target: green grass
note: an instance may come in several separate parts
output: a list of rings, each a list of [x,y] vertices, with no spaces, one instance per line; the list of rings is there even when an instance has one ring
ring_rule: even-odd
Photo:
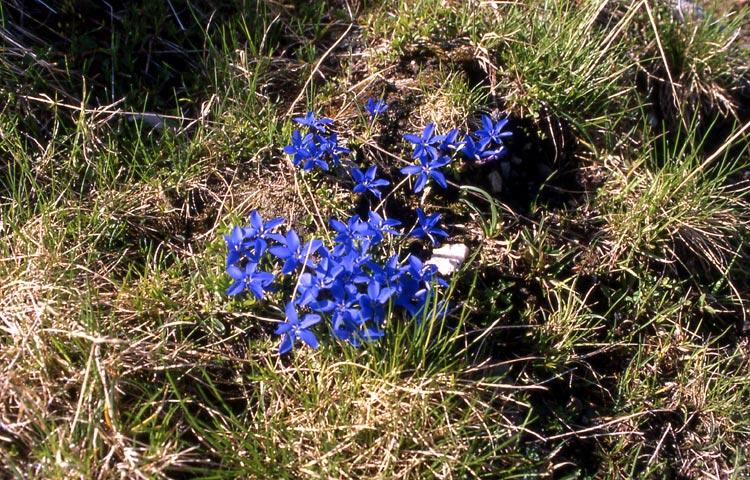
[[[418,2],[367,2],[340,9],[325,2],[232,2],[220,9],[210,2],[140,2],[112,11],[92,2],[90,18],[75,15],[64,1],[57,13],[11,0],[0,6],[0,97],[0,209],[0,462],[4,478],[613,478],[744,478],[749,474],[748,359],[748,127],[746,14],[707,5],[705,18],[681,18],[651,2]],[[358,205],[346,170],[302,175],[283,154],[297,117],[309,109],[329,117],[360,167],[372,164],[396,186],[411,152],[401,136],[434,121],[440,131],[477,128],[483,113],[510,117],[517,138],[506,166],[450,165],[448,192],[434,185],[418,196],[395,192],[384,203],[389,214],[413,224],[413,207],[442,212],[454,240],[470,247],[469,260],[429,304],[418,325],[391,311],[384,340],[355,350],[318,331],[322,346],[279,357],[274,324],[283,319],[284,289],[262,301],[227,297],[224,235],[256,209],[266,218],[283,215],[303,235],[330,239],[328,218],[347,218]],[[368,126],[362,104],[369,97],[384,98],[390,109],[381,122]],[[427,258],[430,246],[397,238],[388,247]],[[502,189],[494,192],[488,177],[509,167]]]

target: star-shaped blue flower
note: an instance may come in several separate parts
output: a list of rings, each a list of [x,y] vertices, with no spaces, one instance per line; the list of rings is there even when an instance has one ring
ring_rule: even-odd
[[[443,188],[447,188],[447,183],[444,174],[438,170],[450,162],[450,157],[446,156],[442,156],[430,160],[429,157],[420,157],[420,165],[413,165],[402,168],[401,173],[408,175],[418,175],[417,179],[414,186],[414,193],[418,193],[424,189],[430,176]]]
[[[439,236],[447,237],[448,233],[436,226],[440,220],[440,213],[435,213],[427,217],[419,207],[416,211],[418,218],[418,227],[411,232],[410,236],[421,238],[422,237],[427,237],[435,246],[439,243],[436,237]]]
[[[459,129],[453,129],[446,134],[435,138],[440,140],[437,146],[440,153],[444,155],[449,155],[453,151],[460,150],[463,145],[463,141],[458,138],[460,133]]]
[[[371,166],[363,173],[360,169],[354,168],[351,170],[351,174],[355,182],[358,182],[353,189],[353,193],[364,193],[368,191],[370,192],[378,198],[381,198],[381,192],[377,188],[389,185],[389,181],[382,179],[376,179],[377,167],[375,166]]]
[[[430,158],[435,159],[439,156],[437,148],[434,145],[439,143],[443,138],[434,135],[435,125],[434,123],[429,123],[424,129],[422,135],[420,136],[412,134],[404,134],[403,138],[409,142],[415,144],[412,158],[421,158],[429,156]]]
[[[282,269],[282,273],[287,275],[292,273],[301,265],[311,267],[313,266],[313,261],[311,257],[323,244],[322,240],[315,239],[311,239],[303,247],[296,232],[292,229],[290,229],[281,245],[274,245],[268,249],[271,254],[285,261]]]
[[[334,166],[338,166],[340,159],[339,154],[343,154],[346,155],[350,153],[348,149],[338,145],[338,137],[336,133],[333,133],[327,137],[324,137],[320,135],[315,136],[319,146],[319,157],[323,159],[330,158]],[[325,170],[328,170],[327,163]]]
[[[377,245],[383,240],[386,233],[392,235],[398,236],[402,234],[392,228],[401,225],[401,222],[395,219],[385,219],[374,211],[368,211],[368,220],[367,222],[370,226],[373,233],[371,240],[373,245]]]
[[[268,272],[260,272],[256,271],[257,267],[257,263],[252,262],[248,262],[244,270],[234,265],[227,267],[227,273],[236,281],[228,288],[227,293],[230,297],[241,293],[246,289],[251,291],[257,300],[262,300],[264,296],[264,291],[268,290],[267,288],[274,279],[274,275]]]
[[[250,220],[249,234],[251,238],[258,238],[264,240],[272,239],[278,242],[283,242],[283,236],[272,232],[273,229],[284,223],[285,219],[281,217],[277,217],[265,222],[263,220],[260,214],[255,210],[251,211]]]
[[[498,146],[502,145],[503,141],[502,139],[512,136],[512,133],[508,131],[503,131],[508,122],[508,119],[500,119],[497,123],[493,123],[492,119],[488,115],[483,115],[482,119],[483,129],[476,131],[475,134],[478,139],[478,144],[482,150],[486,149],[489,144],[493,142]]]
[[[370,114],[372,121],[377,116],[383,114],[388,108],[388,107],[383,100],[379,100],[375,101],[373,98],[369,98],[365,107],[365,110]]]
[[[329,220],[329,224],[338,234],[334,239],[335,242],[353,247],[355,240],[363,240],[364,238],[373,234],[370,225],[366,222],[361,221],[360,217],[355,214],[350,218],[346,224],[333,218]]]
[[[293,163],[295,167],[299,165],[303,159],[309,158],[312,154],[309,147],[314,146],[314,139],[313,134],[308,133],[303,137],[299,130],[295,129],[292,134],[292,144],[284,146],[284,152],[293,156]]]
[[[311,131],[313,130],[322,133],[326,133],[325,125],[333,124],[333,120],[325,118],[316,119],[314,112],[308,112],[304,117],[297,117],[292,120],[301,125],[309,127]]]
[[[315,350],[318,346],[318,341],[314,333],[308,329],[318,323],[321,319],[320,315],[314,314],[306,314],[300,323],[294,302],[287,302],[285,311],[286,315],[286,322],[280,324],[274,333],[278,335],[285,335],[279,347],[279,353],[284,354],[292,349],[298,338]]]
[[[480,163],[484,161],[485,155],[484,151],[471,137],[467,135],[464,139],[464,143],[463,147],[461,151],[469,160],[474,161]]]
[[[244,257],[248,257],[250,247],[247,239],[251,237],[252,233],[249,228],[245,228],[235,225],[229,235],[225,235],[223,236],[226,243],[228,252],[227,254],[226,265],[229,266],[238,262]]]
[[[395,288],[382,285],[372,277],[367,287],[367,292],[360,295],[358,300],[361,307],[362,316],[373,321],[379,325],[383,323],[385,319],[385,313],[384,306],[395,292]]]

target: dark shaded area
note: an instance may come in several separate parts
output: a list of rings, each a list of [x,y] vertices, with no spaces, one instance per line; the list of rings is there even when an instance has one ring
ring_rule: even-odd
[[[210,23],[220,24],[233,16],[243,15],[251,22],[256,18],[262,21],[261,5],[254,3],[241,9],[240,2],[182,1],[178,0],[166,2],[144,0],[129,2],[104,2],[92,0],[71,0],[47,3],[34,1],[10,0],[4,6],[5,46],[18,54],[24,53],[21,65],[26,82],[29,74],[41,69],[36,75],[40,88],[53,91],[69,102],[82,99],[66,97],[84,92],[89,105],[106,105],[124,98],[126,107],[141,111],[145,110],[168,111],[188,109],[201,91],[207,75],[207,58],[206,30]]]

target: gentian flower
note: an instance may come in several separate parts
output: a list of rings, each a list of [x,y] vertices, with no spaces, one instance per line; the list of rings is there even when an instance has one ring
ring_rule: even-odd
[[[284,223],[285,219],[281,217],[277,217],[272,219],[267,222],[264,222],[261,216],[256,210],[252,210],[250,217],[250,237],[265,240],[271,239],[278,242],[283,242],[284,240],[282,235],[272,232],[273,229]]]
[[[335,336],[341,340],[346,341],[355,347],[361,346],[361,340],[369,341],[373,341],[384,336],[384,332],[380,329],[371,327],[366,324],[371,318],[365,315],[361,309],[361,301],[362,295],[351,292],[344,292],[338,288],[331,291],[334,298],[332,311],[334,312],[332,316],[332,331]]]
[[[329,171],[329,167],[327,163],[324,158],[324,152],[320,148],[318,144],[312,143],[314,144],[309,145],[307,150],[308,156],[303,158],[306,160],[302,167],[302,171],[309,171],[317,166],[325,171]]]
[[[397,236],[402,235],[397,231],[392,228],[401,225],[400,221],[393,219],[384,219],[374,211],[368,211],[368,223],[370,226],[373,233],[371,240],[374,245],[379,244],[383,239],[386,233]]]
[[[389,185],[389,181],[382,179],[377,179],[375,178],[377,167],[373,165],[364,173],[360,169],[354,168],[351,171],[351,175],[357,184],[353,189],[353,193],[363,193],[369,191],[378,198],[381,198],[381,192],[376,188]]]
[[[314,272],[305,272],[300,275],[297,288],[297,297],[294,302],[299,305],[307,305],[317,301],[322,293],[328,290],[332,287],[339,276],[344,272],[345,268],[329,255],[331,254],[323,247],[319,252],[322,257],[320,261],[316,266]]]
[[[318,276],[309,272],[304,272],[299,276],[297,287],[297,296],[294,300],[295,303],[299,305],[304,306],[316,301],[321,291],[321,282]]]
[[[292,143],[284,147],[284,152],[293,156],[293,163],[295,167],[299,165],[303,159],[309,158],[312,155],[310,151],[310,146],[313,145],[313,135],[309,133],[303,137],[302,136],[299,130],[295,129],[292,134]]]
[[[321,302],[311,304],[311,308],[321,311],[333,311],[331,319],[334,331],[341,326],[344,322],[351,324],[361,325],[363,322],[361,318],[356,290],[352,285],[340,284],[336,284],[329,290],[333,300],[328,300]]]
[[[410,134],[403,135],[403,138],[409,142],[416,145],[414,149],[412,158],[422,158],[428,156],[435,160],[439,156],[437,148],[433,145],[440,142],[442,138],[433,136],[435,127],[435,123],[429,123],[425,128],[421,136]]]
[[[349,284],[365,283],[369,280],[369,276],[364,273],[362,267],[371,263],[371,256],[368,252],[370,244],[369,240],[361,241],[360,247],[352,246],[348,248],[338,248],[340,245],[335,248],[333,253],[338,255],[333,261],[339,266],[343,268],[337,280],[343,281]]]
[[[464,139],[464,143],[463,147],[461,151],[469,160],[474,161],[478,163],[482,163],[486,161],[487,154],[483,148],[474,141],[471,137],[467,135]]]
[[[286,315],[286,322],[280,324],[274,333],[278,335],[285,335],[279,347],[279,354],[283,354],[291,350],[298,338],[315,350],[318,346],[318,341],[313,332],[308,329],[318,323],[321,319],[320,315],[314,314],[306,314],[300,323],[298,318],[298,314],[293,302],[287,302],[285,311]]]
[[[482,154],[485,162],[493,161],[502,157],[505,153],[507,149],[504,145],[501,145],[497,148],[485,150]]]
[[[223,236],[227,245],[228,252],[226,261],[226,265],[229,266],[236,263],[249,254],[247,239],[253,235],[250,229],[237,226],[235,226],[229,235],[225,235]]]
[[[508,122],[508,119],[502,119],[496,123],[493,123],[492,119],[487,115],[483,115],[482,119],[483,129],[476,131],[475,134],[478,138],[478,144],[482,150],[486,149],[488,145],[492,142],[498,145],[502,145],[502,139],[512,136],[512,133],[507,131],[503,131]]]
[[[385,319],[385,311],[383,307],[394,293],[396,289],[392,287],[385,287],[373,278],[371,278],[366,293],[360,295],[358,300],[361,307],[362,314],[364,318],[371,319],[378,324],[382,324]]]
[[[425,237],[429,238],[434,245],[439,244],[435,236],[442,236],[447,237],[448,233],[436,226],[440,219],[440,213],[435,213],[427,217],[419,207],[416,211],[418,218],[418,227],[413,230],[410,235],[418,238]]]
[[[358,347],[362,345],[362,340],[369,342],[375,341],[384,336],[385,332],[380,329],[367,326],[361,329],[358,325],[345,321],[336,328],[333,328],[333,332],[336,337],[347,342],[354,347]]]
[[[318,135],[315,136],[319,144],[319,152],[318,156],[322,159],[330,158],[332,161],[334,166],[338,166],[340,159],[339,154],[348,154],[350,153],[348,149],[338,145],[338,137],[336,133],[332,133],[328,138]],[[325,170],[328,170],[328,166],[326,162]]]
[[[266,249],[283,263],[281,273],[298,275],[294,297],[285,304],[286,320],[278,324],[275,333],[283,336],[278,348],[281,355],[293,350],[298,339],[313,348],[318,348],[318,340],[310,328],[321,321],[322,313],[330,320],[329,329],[334,336],[355,346],[383,337],[387,313],[393,308],[415,316],[434,305],[428,302],[436,285],[446,285],[445,281],[437,276],[435,266],[425,264],[413,255],[399,262],[399,256],[382,248],[372,248],[382,243],[386,235],[402,235],[396,229],[400,224],[398,220],[384,218],[370,210],[367,217],[354,215],[345,223],[335,219],[328,220],[336,243],[328,250],[321,240],[313,239],[303,245],[298,234],[291,228],[283,235],[274,231],[286,220],[280,217],[266,221],[253,209],[248,227],[235,227],[224,237],[227,247],[227,271],[233,280],[226,293],[232,297],[248,290],[260,301],[271,290],[274,274],[258,270]],[[414,145],[413,157],[419,161],[400,170],[404,175],[415,175],[414,192],[421,192],[431,179],[445,189],[449,184],[440,169],[449,163],[454,152],[460,151],[476,160],[497,157],[503,150],[502,139],[511,134],[502,130],[506,124],[502,121],[495,124],[487,117],[482,119],[485,129],[478,132],[479,140],[454,129],[443,135],[435,135],[435,124],[430,122],[419,135],[404,135],[404,139]],[[290,145],[284,147],[285,153],[291,155],[294,165],[307,170],[318,167],[328,171],[330,163],[339,164],[339,155],[350,153],[348,149],[338,146],[338,134],[325,131],[332,120],[324,118],[317,119],[311,111],[303,117],[294,118],[295,122],[306,127],[309,131],[294,129]],[[377,178],[377,166],[351,170],[354,192],[382,197],[381,188],[391,184],[386,180]],[[427,215],[417,208],[418,223],[409,234],[415,237],[427,237],[435,245],[448,234],[439,227],[440,214]],[[364,109],[374,118],[388,109],[384,102],[370,99]],[[303,315],[300,309],[314,312]]]
[[[384,266],[376,265],[373,269],[373,279],[381,285],[391,285],[398,287],[399,278],[402,273],[402,268],[399,264],[398,258],[398,254],[393,254],[386,262]]]
[[[236,280],[229,288],[227,292],[228,296],[233,296],[243,292],[246,289],[251,291],[257,300],[262,300],[264,296],[264,292],[268,286],[274,279],[274,275],[268,272],[257,272],[257,263],[252,262],[248,262],[244,270],[234,265],[228,266],[227,273]]]
[[[292,229],[290,229],[281,245],[276,245],[269,248],[269,252],[278,258],[286,261],[282,268],[282,273],[287,275],[292,273],[301,265],[310,267],[314,266],[311,257],[323,244],[322,240],[315,239],[311,239],[302,247],[297,233]]]
[[[430,176],[443,188],[447,188],[447,183],[444,174],[437,169],[449,164],[450,160],[449,156],[441,156],[430,161],[428,157],[420,157],[420,161],[421,165],[413,165],[402,168],[400,172],[404,174],[411,175],[418,174],[414,187],[414,193],[418,193],[423,190]]]
[[[338,234],[333,240],[348,247],[350,246],[354,246],[354,241],[361,240],[372,234],[371,228],[367,222],[363,222],[358,215],[354,214],[346,224],[333,218],[329,220],[329,224]]]
[[[437,279],[436,284],[446,287],[449,285],[441,278],[436,276],[437,272],[437,267],[430,264],[425,264],[415,256],[411,255],[407,259],[406,265],[402,272],[399,283],[400,289],[394,303],[406,309],[412,317],[416,317],[424,308],[425,304],[429,298],[429,294],[433,287],[433,281]]]
[[[365,110],[370,114],[372,121],[377,116],[385,112],[389,108],[382,99],[376,101],[372,98],[369,98],[365,107]]]
[[[409,274],[411,278],[422,284],[429,285],[435,277],[438,271],[436,266],[431,264],[426,264],[413,255],[409,255],[407,259],[405,272]],[[443,279],[438,278],[438,284],[444,286],[449,286]]]
[[[437,147],[438,151],[444,155],[449,155],[453,151],[460,150],[464,143],[457,138],[460,132],[458,129],[454,129],[446,134],[435,138],[440,140]]]
[[[308,126],[311,131],[314,130],[321,133],[326,133],[325,126],[333,123],[333,120],[327,118],[323,118],[317,119],[316,118],[313,112],[309,112],[303,117],[297,117],[292,120],[304,126]]]

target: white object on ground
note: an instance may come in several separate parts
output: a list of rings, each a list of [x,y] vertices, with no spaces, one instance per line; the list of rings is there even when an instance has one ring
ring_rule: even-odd
[[[439,273],[443,275],[449,275],[458,269],[463,263],[465,261],[468,254],[468,246],[461,244],[448,244],[433,250],[433,255],[425,264],[435,265],[438,269]]]

